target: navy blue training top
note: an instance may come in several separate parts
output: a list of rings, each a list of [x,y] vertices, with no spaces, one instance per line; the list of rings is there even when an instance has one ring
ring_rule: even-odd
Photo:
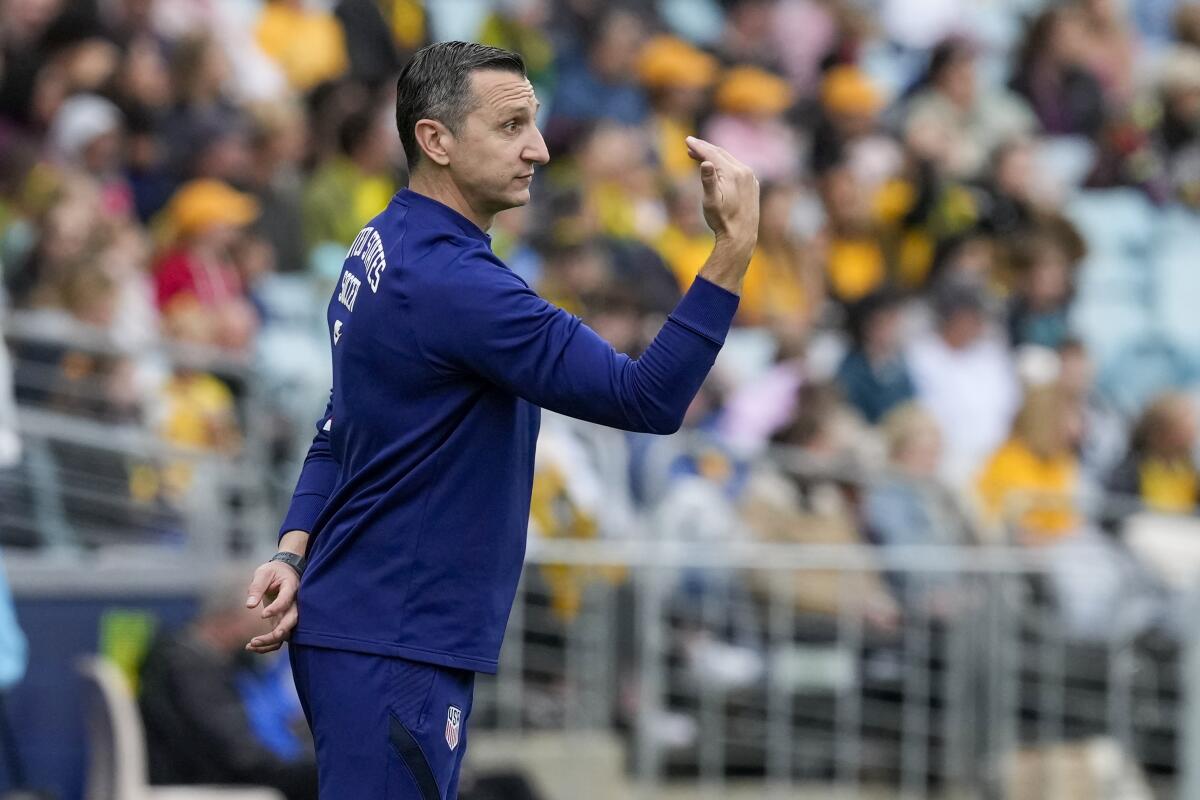
[[[328,307],[333,366],[331,399],[306,460],[281,531],[309,530],[308,564],[299,595],[299,623],[291,639],[300,644],[395,656],[457,668],[493,673],[524,558],[540,407],[621,429],[665,434],[678,430],[686,409],[711,368],[737,308],[738,296],[698,277],[644,354],[637,361],[617,352],[577,318],[545,301],[491,252],[489,236],[456,211],[418,193],[404,189],[356,236]]]

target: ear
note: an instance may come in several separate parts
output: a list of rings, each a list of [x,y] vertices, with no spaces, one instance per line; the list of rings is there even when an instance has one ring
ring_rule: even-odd
[[[454,137],[447,127],[439,121],[430,119],[421,119],[415,125],[415,138],[424,155],[433,162],[441,166],[446,166],[450,160],[450,151]]]

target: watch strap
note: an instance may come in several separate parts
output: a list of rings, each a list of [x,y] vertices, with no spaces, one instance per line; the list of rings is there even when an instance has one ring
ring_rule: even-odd
[[[306,558],[295,553],[284,551],[279,551],[269,561],[277,561],[285,563],[292,567],[298,575],[302,576],[306,566]]]

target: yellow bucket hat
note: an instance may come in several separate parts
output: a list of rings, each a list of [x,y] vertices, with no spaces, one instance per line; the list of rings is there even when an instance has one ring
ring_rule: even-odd
[[[254,197],[236,190],[223,181],[212,179],[196,179],[184,184],[172,197],[166,209],[166,218],[172,230],[179,235],[190,235],[214,225],[224,224],[238,227],[247,225],[257,219],[260,213],[259,203]]]
[[[792,90],[787,81],[763,69],[749,66],[740,66],[729,70],[717,90],[715,100],[717,107],[723,112],[735,114],[779,114],[792,104]]]
[[[718,75],[719,65],[715,58],[681,39],[666,35],[653,37],[643,46],[638,59],[638,74],[643,85],[652,88],[676,88],[705,89],[713,85]]]
[[[827,72],[821,86],[821,102],[828,112],[839,114],[854,114],[873,115],[879,112],[884,104],[884,99],[880,91],[866,74],[860,68],[850,65],[840,65],[832,68]]]

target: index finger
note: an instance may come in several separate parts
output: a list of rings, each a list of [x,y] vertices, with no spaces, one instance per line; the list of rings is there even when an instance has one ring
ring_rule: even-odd
[[[296,593],[296,586],[291,582],[285,582],[280,584],[276,598],[269,605],[264,608],[262,613],[264,617],[274,615],[279,613],[289,606],[294,600]]]
[[[689,136],[685,140],[688,148],[689,156],[698,161],[709,161],[724,160],[728,158],[728,153],[722,148],[697,137]]]
[[[270,572],[261,565],[255,572],[251,582],[248,588],[248,594],[246,604],[248,608],[252,608],[256,606],[263,595],[270,588],[271,576]]]

